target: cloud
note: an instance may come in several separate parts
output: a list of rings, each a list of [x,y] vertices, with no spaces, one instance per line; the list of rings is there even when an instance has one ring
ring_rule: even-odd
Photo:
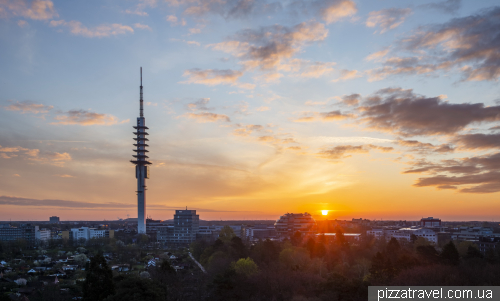
[[[297,59],[293,59],[286,63],[278,67],[278,70],[288,71],[294,73],[298,76],[306,78],[318,78],[322,76],[330,73],[334,70],[333,67],[336,64],[332,62],[312,62],[308,60]]]
[[[417,6],[419,7],[417,8],[432,9],[445,13],[454,14],[460,9],[461,5],[461,0],[445,0],[447,1],[443,1],[435,3],[430,3]]]
[[[19,20],[17,23],[19,27],[23,28],[29,25],[27,21],[23,20]]]
[[[313,122],[317,121],[328,122],[337,120],[341,120],[354,117],[354,115],[350,114],[343,114],[341,111],[337,110],[336,111],[324,112],[305,112],[301,114],[305,115],[292,121],[297,122]]]
[[[146,25],[139,23],[135,23],[134,26],[135,28],[142,29],[146,29],[150,31],[152,31],[152,29],[147,25]]]
[[[64,178],[74,178],[74,176],[66,174],[58,174],[53,176]]]
[[[200,70],[202,69],[194,69],[186,70],[183,75],[184,77],[188,77],[188,80],[181,83],[194,83],[208,85],[210,86],[222,84],[227,84],[236,85],[237,80],[244,74],[240,71],[227,69],[223,70],[216,69],[212,69]]]
[[[341,97],[341,101],[345,104],[349,105],[350,106],[356,106],[360,103],[361,97],[361,95],[359,94],[353,94],[349,95],[345,95]]]
[[[221,121],[230,122],[230,118],[226,115],[206,112],[201,112],[203,113],[190,113],[183,115],[189,118],[194,119],[198,122],[204,123],[205,122],[216,122]]]
[[[453,141],[461,146],[462,149],[474,150],[477,149],[485,149],[500,148],[500,134],[466,134],[464,135],[459,135],[454,138]]]
[[[188,109],[192,111],[197,111],[201,110],[202,111],[207,111],[215,109],[207,107],[208,102],[209,104],[210,98],[200,98],[200,99],[187,105]]]
[[[24,114],[25,113],[41,114],[46,113],[53,109],[53,106],[49,106],[41,104],[38,104],[31,101],[22,101],[20,102],[18,101],[16,102],[4,107],[4,109],[12,111],[18,111]]]
[[[57,12],[55,11],[53,2],[48,0],[35,0],[31,1],[23,0],[4,0],[0,2],[0,13],[4,12],[4,14],[10,14],[14,16],[19,16],[35,20],[48,20],[58,16]]]
[[[71,110],[67,112],[63,113],[53,118],[58,122],[54,122],[50,124],[59,125],[59,124],[66,125],[75,124],[84,126],[95,125],[111,125],[116,124],[119,122],[118,118],[112,115],[106,114],[101,114],[84,110]],[[128,122],[128,120],[125,120],[120,123]]]
[[[433,135],[450,135],[462,130],[468,125],[496,121],[500,120],[500,106],[493,106],[485,107],[483,103],[469,103],[455,104],[444,101],[439,97],[427,97],[413,93],[411,89],[405,90],[398,88],[386,88],[378,91],[366,101],[359,108],[361,119],[367,123],[370,128],[390,132],[404,136]]]
[[[229,53],[240,59],[241,63],[248,69],[253,69],[258,68],[265,71],[270,71],[278,69],[289,69],[293,66],[287,65],[288,61],[296,53],[306,45],[316,42],[322,41],[326,38],[328,31],[323,24],[312,21],[310,22],[304,22],[292,27],[286,27],[278,25],[263,27],[258,30],[248,29],[239,32],[230,40],[216,44],[207,45],[213,49]]]
[[[335,82],[348,80],[357,78],[362,77],[362,73],[361,73],[356,70],[350,70],[344,69],[340,71],[340,77],[336,79],[332,80],[332,82]]]
[[[255,131],[263,131],[264,129],[265,128],[261,125],[257,125],[251,124],[249,125],[237,125],[240,127],[234,130],[233,131],[233,135],[240,136],[248,136],[254,132]]]
[[[452,152],[456,149],[452,145],[448,144],[435,145],[430,143],[426,143],[415,140],[405,140],[399,139],[394,142],[398,145],[409,148],[411,152],[415,152],[420,154],[439,153],[447,153]]]
[[[354,15],[357,13],[357,7],[354,1],[348,0],[297,0],[292,2],[289,8],[293,10],[320,16],[327,24],[333,23]]]
[[[438,163],[433,163],[425,161],[414,162],[413,167],[403,173],[426,173],[430,176],[419,178],[414,185],[416,187],[435,187],[439,189],[456,189],[461,193],[491,193],[500,192],[500,158],[500,153],[496,153],[488,155],[450,160],[442,160]]]
[[[4,147],[0,146],[0,158],[7,159],[18,158],[22,160],[35,161],[41,163],[47,163],[58,166],[63,166],[67,161],[71,161],[72,159],[69,153],[65,152],[64,153],[52,152],[45,152],[41,153],[39,149],[32,149],[24,148],[19,146],[9,147]]]
[[[157,3],[157,0],[139,0],[139,2],[134,9],[128,9],[124,11],[127,14],[134,14],[140,16],[148,16],[148,13],[144,11],[147,7],[156,7]]]
[[[356,146],[350,145],[345,145],[337,146],[323,150],[317,153],[320,157],[329,159],[336,160],[352,157],[352,155],[347,154],[360,153],[367,153],[371,150],[378,150],[384,152],[389,152],[394,149],[391,147],[386,147],[373,145],[369,144],[370,145],[360,145]]]
[[[257,111],[261,112],[270,110],[270,108],[266,106],[263,106],[256,108],[256,112]]]
[[[365,23],[367,27],[380,27],[380,34],[384,33],[387,31],[395,28],[402,24],[407,17],[412,14],[412,10],[409,8],[388,8],[390,9],[385,9],[378,11],[369,12],[369,16]]]
[[[114,35],[118,35],[132,33],[135,31],[130,26],[114,23],[116,24],[105,24],[99,25],[93,28],[88,28],[82,25],[82,23],[78,21],[73,21],[57,20],[59,21],[52,20],[49,24],[53,27],[57,27],[61,26],[69,28],[69,29],[72,34],[91,38],[94,37],[102,38],[103,37],[108,37]]]
[[[226,19],[246,18],[251,15],[258,15],[267,14],[279,10],[282,6],[276,2],[269,3],[265,0],[166,0],[169,5],[178,7],[182,6],[184,10],[184,14],[200,17],[209,14],[219,15]]]
[[[467,17],[455,18],[445,23],[420,27],[413,35],[401,38],[393,44],[399,45],[395,49],[394,53],[409,52],[409,56],[401,57],[394,55],[386,60],[380,68],[369,71],[371,81],[379,80],[391,75],[404,74],[434,74],[438,72],[448,72],[452,71],[462,75],[462,81],[490,81],[497,80],[500,76],[500,47],[498,47],[498,37],[500,33],[500,7],[493,7]]]
[[[379,60],[384,57],[388,54],[390,49],[388,48],[383,50],[382,50],[369,55],[365,58],[365,60],[370,61],[375,61]]]

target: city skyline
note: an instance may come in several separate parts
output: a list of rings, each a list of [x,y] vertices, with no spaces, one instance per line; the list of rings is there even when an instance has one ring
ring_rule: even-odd
[[[500,49],[495,39],[500,33],[500,8],[495,1],[468,2],[456,0],[424,2],[327,0],[301,1],[251,1],[149,0],[72,3],[46,0],[9,0],[0,2],[0,61],[3,71],[0,80],[0,220],[45,220],[54,215],[64,220],[98,220],[136,217],[137,207],[135,168],[130,162],[132,126],[137,115],[137,68],[144,67],[144,110],[148,119],[150,174],[146,214],[154,219],[169,219],[176,210],[188,206],[207,220],[275,219],[286,212],[319,214],[326,209],[331,220],[352,218],[414,220],[433,215],[444,220],[500,220],[500,116]]]

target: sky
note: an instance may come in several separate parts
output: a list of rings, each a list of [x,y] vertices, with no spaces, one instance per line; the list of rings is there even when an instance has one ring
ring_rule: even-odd
[[[54,214],[65,220],[111,220],[137,216],[135,167],[132,163],[134,130],[139,111],[139,68],[143,67],[144,110],[149,136],[149,160],[153,163],[147,185],[147,215],[154,219],[171,219],[175,209],[195,209],[203,220],[274,219],[285,213],[309,212],[315,216],[328,209],[328,219],[349,219],[353,218],[413,220],[431,216],[447,220],[500,220],[500,8],[498,1],[292,0],[102,0],[98,1],[0,0],[0,220],[47,220]]]

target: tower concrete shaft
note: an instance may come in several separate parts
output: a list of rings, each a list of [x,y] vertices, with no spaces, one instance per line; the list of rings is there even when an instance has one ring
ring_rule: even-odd
[[[137,125],[133,127],[137,131],[133,133],[137,136],[133,139],[136,141],[136,149],[133,150],[136,154],[131,162],[136,165],[137,190],[138,218],[138,233],[142,234],[146,234],[146,181],[149,177],[149,165],[152,163],[146,160],[149,158],[146,154],[148,151],[146,141],[150,141],[145,137],[149,134],[145,131],[149,128],[145,126],[145,119],[143,113],[143,97],[142,74],[142,66],[140,72],[141,76],[140,95],[140,117],[137,118]]]

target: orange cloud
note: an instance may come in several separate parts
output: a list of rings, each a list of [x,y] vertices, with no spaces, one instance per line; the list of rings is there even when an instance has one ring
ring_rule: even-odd
[[[205,112],[201,112],[203,113],[189,113],[184,115],[188,117],[189,118],[194,119],[198,122],[203,122],[201,123],[208,122],[214,122],[221,121],[230,122],[230,118],[226,115],[222,114],[211,113]]]
[[[50,123],[56,125],[60,124],[65,125],[76,124],[84,126],[95,125],[111,125],[116,124],[119,122],[118,118],[112,115],[105,114],[101,114],[84,110],[71,110],[67,112],[54,118],[57,122]],[[128,120],[125,120],[120,123],[128,122]]]
[[[44,113],[48,113],[48,111],[53,109],[53,106],[49,106],[41,104],[37,104],[31,101],[20,101],[22,102],[17,102],[5,107],[3,107],[7,110],[14,111],[18,111],[24,114],[25,113],[31,113],[35,114]]]
[[[337,110],[338,111],[322,112],[304,112],[305,116],[292,120],[295,122],[308,122],[321,121],[326,122],[345,119],[354,117],[354,115],[350,114],[344,114]]]

